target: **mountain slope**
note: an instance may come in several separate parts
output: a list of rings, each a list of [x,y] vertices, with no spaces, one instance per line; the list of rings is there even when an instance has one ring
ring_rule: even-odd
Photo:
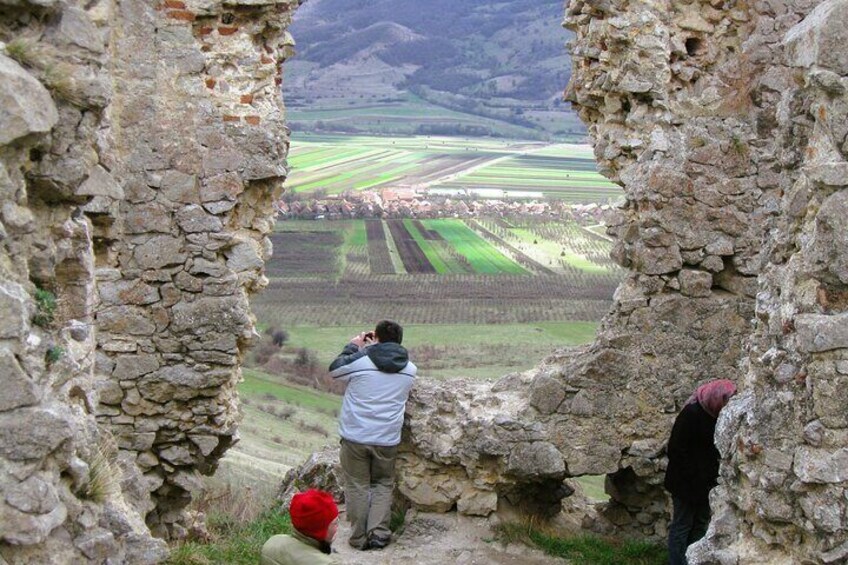
[[[309,110],[375,107],[371,122],[360,115],[353,120],[341,115],[323,115],[323,129],[366,131],[399,127],[399,119],[377,124],[380,104],[409,105],[412,122],[417,114],[426,117],[429,104],[511,124],[537,134],[583,132],[560,99],[570,72],[570,62],[565,45],[570,36],[561,26],[562,0],[510,0],[499,2],[470,0],[310,0],[300,7],[291,30],[297,42],[297,56],[287,63],[284,91],[295,121],[310,122]],[[417,122],[419,128],[427,120]]]

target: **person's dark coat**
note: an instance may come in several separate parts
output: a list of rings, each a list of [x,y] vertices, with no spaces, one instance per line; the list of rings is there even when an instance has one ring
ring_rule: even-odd
[[[673,495],[693,504],[707,504],[709,491],[717,484],[720,455],[714,443],[715,428],[717,420],[708,414],[698,402],[692,402],[684,407],[676,418],[668,444],[668,464],[664,484],[665,488]]]

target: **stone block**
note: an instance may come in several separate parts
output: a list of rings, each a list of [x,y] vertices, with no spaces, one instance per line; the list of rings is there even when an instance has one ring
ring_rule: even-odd
[[[0,507],[0,519],[4,527],[0,531],[0,540],[16,545],[34,545],[44,542],[53,530],[66,521],[68,514],[67,509],[64,504],[60,504],[50,512],[45,514],[31,514],[19,511],[8,506]]]
[[[159,369],[160,365],[158,358],[152,354],[138,354],[136,355],[122,355],[117,357],[113,373],[113,377],[120,380],[133,380]]]
[[[105,49],[102,35],[84,10],[73,7],[65,7],[62,12],[60,21],[53,38],[59,45],[80,47],[97,54],[103,53]]]
[[[473,516],[488,516],[497,510],[498,498],[497,493],[490,491],[482,491],[475,489],[466,489],[462,494],[457,502],[457,512],[461,514]]]
[[[154,333],[156,329],[155,324],[146,310],[140,307],[132,306],[113,306],[115,307],[106,308],[98,312],[97,317],[99,328],[105,331],[123,335],[150,335]]]
[[[802,352],[815,353],[838,349],[848,348],[848,313],[835,315],[801,314],[795,317],[795,327],[797,334],[798,347]]]
[[[187,400],[203,395],[204,389],[219,387],[232,377],[222,373],[202,373],[186,365],[175,365],[166,367],[144,377],[139,381],[138,388],[143,397],[154,402],[164,403],[170,400]]]
[[[0,54],[0,145],[8,145],[14,141],[31,134],[41,134],[49,132],[58,122],[58,111],[49,92],[19,64],[5,55]]]
[[[10,351],[0,351],[0,383],[2,383],[2,395],[0,395],[0,412],[10,410],[15,408],[37,404],[41,398],[41,390],[29,377],[21,367],[16,358]]]
[[[12,281],[0,281],[0,318],[3,322],[0,326],[0,339],[19,338],[28,333],[30,325],[29,320],[28,295],[22,286]]]
[[[48,514],[60,505],[60,501],[55,486],[41,476],[35,475],[8,489],[5,500],[9,505],[23,512],[30,514]]]
[[[162,176],[161,185],[159,189],[164,196],[173,202],[180,203],[195,203],[199,202],[200,196],[198,180],[196,175],[188,174],[174,170],[169,170]]]
[[[172,227],[170,210],[163,204],[156,202],[147,202],[128,206],[124,214],[124,226],[127,234],[162,233],[169,233]]]
[[[509,456],[507,466],[507,473],[521,479],[555,478],[565,476],[565,466],[562,455],[556,447],[548,442],[539,441],[530,443],[521,443],[514,447]]]
[[[227,259],[227,267],[231,270],[237,272],[260,269],[264,266],[264,262],[259,244],[251,239],[249,239],[237,244],[225,252]]]
[[[160,449],[158,452],[159,457],[175,465],[189,465],[193,463],[194,459],[190,451],[181,445],[173,445],[164,449]]]
[[[85,533],[74,540],[74,544],[87,558],[97,562],[101,562],[116,554],[118,547],[112,532],[100,528]]]
[[[811,67],[816,66],[831,70],[842,76],[848,75],[848,52],[843,48],[848,42],[848,4],[839,0],[827,0],[819,5],[787,33],[783,42],[786,48],[786,59],[790,65],[798,67]]]
[[[102,303],[109,306],[122,305],[132,305],[139,306],[151,304],[157,302],[160,298],[159,293],[157,288],[147,284],[143,281],[139,279],[133,280],[124,280],[112,282],[99,283],[98,288],[99,295]]]
[[[565,391],[563,385],[556,378],[543,374],[539,374],[534,380],[530,389],[530,405],[544,414],[551,414],[556,412],[565,397]]]
[[[241,178],[237,173],[223,173],[205,179],[200,190],[202,203],[209,203],[217,201],[234,201],[236,197],[244,191],[244,183]]]
[[[191,302],[182,302],[172,307],[172,316],[171,329],[176,333],[191,331],[200,334],[207,330],[224,331],[225,328],[234,330],[249,325],[248,308],[246,299],[241,296],[231,296],[227,297],[204,297]]]
[[[176,217],[177,223],[184,232],[189,233],[216,232],[221,231],[223,224],[218,217],[208,214],[200,205],[190,205],[182,208],[177,212]]]
[[[793,467],[796,475],[805,483],[840,483],[848,480],[848,447],[835,450],[805,446],[800,446],[795,451]]]
[[[678,278],[680,285],[681,293],[686,296],[695,297],[707,297],[711,295],[711,291],[713,279],[712,275],[708,272],[698,270],[684,269],[679,272]]]
[[[137,265],[141,269],[160,269],[167,266],[183,264],[188,256],[184,250],[184,241],[180,238],[163,235],[153,237],[136,247],[133,252],[133,256]]]
[[[124,193],[122,188],[112,176],[102,166],[98,165],[91,170],[88,177],[79,187],[76,191],[77,195],[106,197],[117,200],[124,199]]]
[[[22,408],[0,414],[0,455],[14,461],[23,461],[43,458],[54,450],[62,443],[72,437],[75,429],[70,418],[65,412],[52,408]]]

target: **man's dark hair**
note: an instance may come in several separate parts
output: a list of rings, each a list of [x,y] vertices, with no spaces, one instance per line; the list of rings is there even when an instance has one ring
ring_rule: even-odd
[[[375,330],[376,336],[380,343],[393,342],[400,344],[402,343],[403,335],[403,330],[401,326],[395,322],[387,320],[384,320],[377,323]]]

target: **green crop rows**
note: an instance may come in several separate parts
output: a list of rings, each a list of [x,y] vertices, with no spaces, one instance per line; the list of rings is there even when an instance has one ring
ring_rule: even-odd
[[[432,137],[427,136],[405,137],[329,136],[311,135],[294,140],[288,162],[291,168],[287,183],[288,190],[298,193],[323,192],[327,194],[400,186],[431,189],[437,192],[492,192],[498,197],[546,196],[581,203],[596,202],[603,203],[621,196],[620,188],[597,173],[591,148],[587,146],[526,141]]]

